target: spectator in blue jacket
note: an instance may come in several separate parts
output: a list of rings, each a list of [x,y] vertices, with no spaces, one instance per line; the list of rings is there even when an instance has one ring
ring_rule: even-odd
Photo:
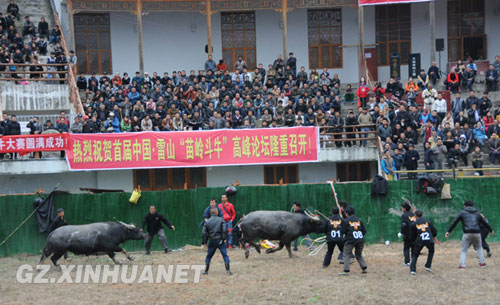
[[[474,138],[478,145],[482,147],[484,145],[485,137],[486,139],[485,129],[482,123],[480,122],[479,121],[476,125],[476,126],[473,131],[473,134]]]
[[[138,92],[137,91],[135,87],[133,87],[130,92],[129,91],[128,97],[131,103],[134,104],[139,100],[140,100],[140,93]]]
[[[488,71],[487,71],[485,76],[486,84],[486,91],[488,92],[492,91],[496,91],[496,84],[498,80],[498,72],[495,70],[494,65],[490,64],[489,67]]]
[[[393,173],[396,169],[395,161],[394,160],[391,156],[390,154],[390,150],[385,150],[384,155],[382,158],[381,163],[381,167],[385,174],[389,176],[389,175],[393,175],[394,180],[397,180],[397,174]]]

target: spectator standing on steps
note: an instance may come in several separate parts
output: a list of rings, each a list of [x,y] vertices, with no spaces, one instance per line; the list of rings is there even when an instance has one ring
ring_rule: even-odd
[[[10,0],[10,1],[7,7],[7,12],[9,13],[19,21],[20,19],[19,10],[20,12],[18,5],[12,0]]]

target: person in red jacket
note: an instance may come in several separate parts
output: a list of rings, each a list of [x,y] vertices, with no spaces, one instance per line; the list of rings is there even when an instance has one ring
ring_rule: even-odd
[[[457,71],[453,69],[448,75],[447,80],[447,84],[448,90],[449,90],[453,93],[457,93],[459,89],[459,80],[460,82],[459,75],[455,72]]]
[[[359,87],[356,93],[359,99],[358,103],[358,107],[366,107],[366,104],[368,99],[368,95],[370,91],[370,90],[366,85],[363,78],[362,79],[360,82]]]
[[[227,201],[227,197],[224,193],[221,197],[221,201],[222,201],[218,206],[222,212],[224,221],[225,221],[228,232],[228,248],[232,248],[232,223],[236,217],[236,213],[233,204]]]

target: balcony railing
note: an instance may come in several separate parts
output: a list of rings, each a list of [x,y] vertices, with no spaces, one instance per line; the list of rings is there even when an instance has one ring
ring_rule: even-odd
[[[30,82],[33,81],[44,81],[49,82],[64,81],[66,84],[68,80],[68,70],[67,68],[68,64],[24,64],[4,63],[0,63],[0,67],[4,67],[5,71],[0,71],[0,81],[15,81],[19,82],[26,81]],[[30,67],[40,67],[44,70],[40,71],[30,71]],[[63,67],[63,70],[56,70],[61,67]]]

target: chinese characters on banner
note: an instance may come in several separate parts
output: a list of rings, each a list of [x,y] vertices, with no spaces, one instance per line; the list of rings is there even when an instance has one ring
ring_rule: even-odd
[[[13,136],[6,136],[0,137],[0,153],[9,153],[16,152],[21,154],[25,154],[38,151],[58,151],[65,150],[68,145],[68,134],[65,133],[61,134],[58,133],[56,134],[23,135]]]
[[[251,164],[294,163],[318,161],[318,136],[316,127],[295,127],[293,128],[261,129],[229,130],[201,131],[125,133],[119,134],[71,134],[66,154],[71,170],[114,169],[137,168],[175,167],[214,166]]]
[[[435,1],[433,0],[359,0],[359,6],[370,5],[383,5],[392,4],[411,3],[422,2],[426,2]]]

